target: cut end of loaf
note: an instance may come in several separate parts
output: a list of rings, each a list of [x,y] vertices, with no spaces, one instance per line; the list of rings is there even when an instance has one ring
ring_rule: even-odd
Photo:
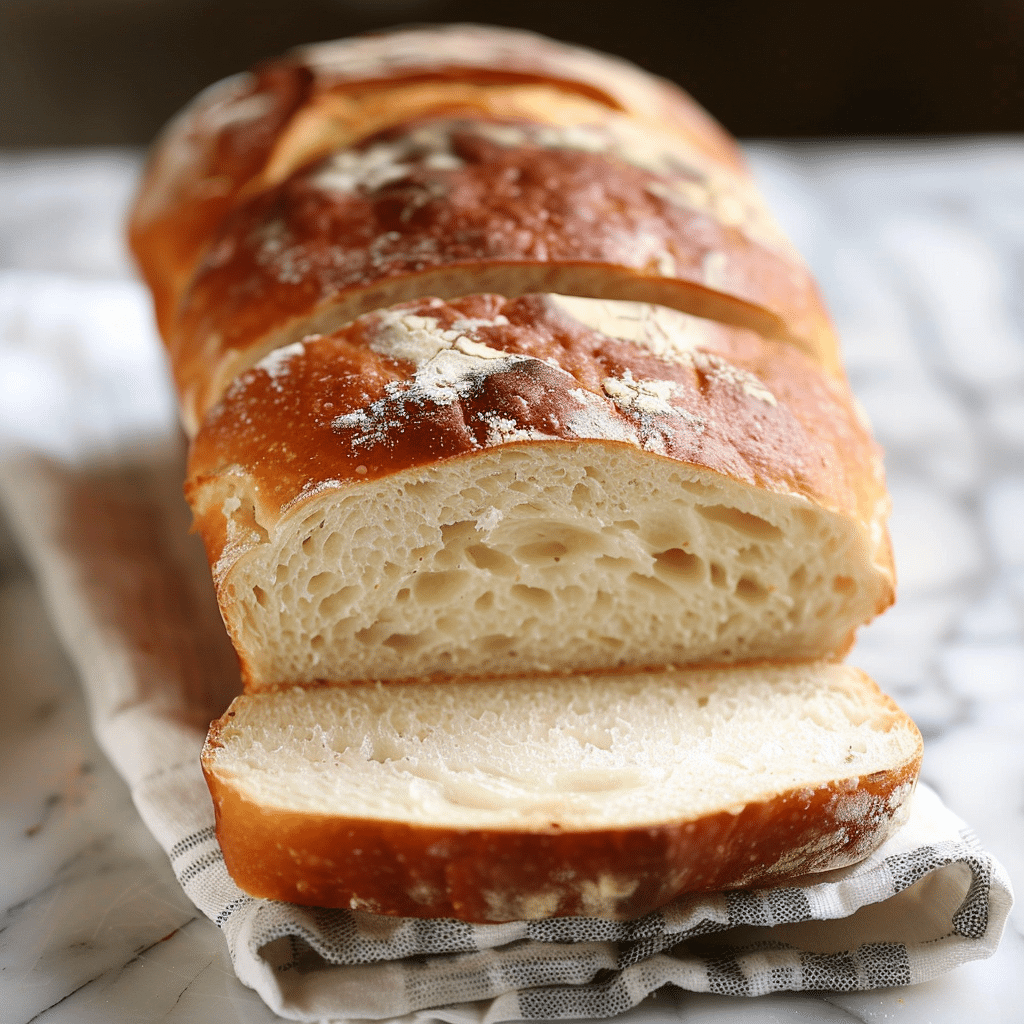
[[[629,917],[657,908],[681,893],[764,884],[853,863],[880,844],[904,817],[919,765],[922,740],[910,720],[862,674],[845,666],[817,665],[563,678],[288,690],[239,698],[212,730],[202,760],[218,811],[220,835],[229,869],[240,886],[257,895],[311,905],[340,906],[392,915],[441,916],[487,921],[570,915]]]
[[[856,625],[873,615],[878,598],[877,585],[850,524],[798,498],[761,494],[704,472],[652,458],[638,470],[623,445],[565,445],[505,445],[491,452],[328,492],[305,506],[288,527],[238,560],[221,583],[222,601],[251,688],[291,682],[397,679],[434,674],[491,675],[779,658],[789,660],[843,652]]]

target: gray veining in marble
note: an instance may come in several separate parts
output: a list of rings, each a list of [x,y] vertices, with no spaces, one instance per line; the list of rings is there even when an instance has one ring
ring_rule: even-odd
[[[926,737],[924,777],[1006,866],[1019,894],[1024,890],[1024,401],[1024,141],[983,141],[903,144],[752,146],[751,157],[771,204],[817,273],[842,335],[849,376],[885,448],[894,504],[892,531],[901,579],[896,608],[864,631],[852,656],[914,715]],[[34,585],[10,535],[0,526],[0,685],[6,701],[0,731],[0,1023],[213,1022],[260,1024],[275,1019],[254,994],[235,980],[218,930],[183,897],[164,856],[138,819],[125,788],[95,745],[75,675],[53,637]],[[131,273],[118,228],[140,162],[137,153],[104,151],[0,157],[0,275],[29,270],[117,283]],[[666,992],[626,1016],[634,1023],[676,1020],[728,1024],[750,1021],[903,1022],[1016,1021],[1024,1012],[1024,913],[1017,908],[997,956],[912,989],[752,1000]],[[4,324],[0,321],[0,394],[16,401],[16,365],[4,359]]]

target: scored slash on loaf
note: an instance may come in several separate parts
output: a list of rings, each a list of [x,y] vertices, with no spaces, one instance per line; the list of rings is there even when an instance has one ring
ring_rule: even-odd
[[[920,760],[920,734],[870,681],[837,665],[859,626],[890,605],[895,588],[881,457],[843,377],[836,341],[812,278],[760,200],[733,142],[687,95],[625,63],[516,31],[451,25],[310,46],[205,92],[172,123],[156,146],[131,217],[132,246],[152,290],[191,442],[186,489],[248,693],[213,728],[203,757],[229,870],[249,892],[313,904],[484,921],[578,913],[628,916],[655,908],[682,892],[764,883],[845,864],[875,848],[903,818]],[[532,771],[484,768],[486,749],[525,729],[523,743],[541,746],[573,719],[574,740]],[[737,757],[741,718],[766,734],[758,757]],[[693,693],[729,695],[725,714],[693,710]],[[385,781],[390,796],[348,797],[373,778]],[[377,715],[395,730],[388,740],[372,741]],[[404,869],[412,856],[430,859],[430,872]],[[444,710],[469,701],[458,723]]]

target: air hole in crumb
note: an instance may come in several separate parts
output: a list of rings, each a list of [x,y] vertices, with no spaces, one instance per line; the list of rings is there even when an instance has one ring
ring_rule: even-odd
[[[411,595],[411,591],[408,587],[404,587],[398,591],[395,596],[395,603],[403,603],[409,599]]]
[[[654,553],[655,572],[679,580],[695,580],[700,577],[703,564],[699,557],[681,548],[671,548],[664,551]]]
[[[375,623],[370,626],[357,631],[354,635],[356,640],[360,643],[368,646],[379,644],[385,631],[385,626],[381,623]]]
[[[342,555],[344,548],[344,543],[342,538],[337,532],[332,532],[327,537],[324,542],[322,553],[324,560],[330,563],[337,563]]]
[[[439,617],[436,621],[436,626],[438,631],[452,637],[456,636],[460,631],[463,624],[461,620],[453,616],[447,615]]]
[[[505,655],[513,653],[512,649],[515,643],[514,638],[497,634],[482,637],[480,642],[482,649],[492,656],[499,655]]]
[[[325,619],[331,619],[338,615],[341,610],[350,603],[353,596],[358,588],[348,586],[328,595],[321,600],[318,606],[318,615]]]
[[[516,558],[525,563],[536,563],[548,561],[557,562],[570,551],[566,545],[556,540],[549,540],[521,546],[514,551]]]
[[[758,563],[762,563],[766,560],[764,552],[760,545],[754,544],[740,549],[737,554],[737,560],[740,564],[747,565],[753,565]]]
[[[719,505],[697,505],[696,510],[702,517],[710,521],[720,523],[756,539],[765,540],[779,540],[783,535],[782,530],[773,524],[757,516],[729,506]]]
[[[532,587],[521,584],[516,584],[510,588],[511,595],[520,601],[537,608],[550,608],[553,604],[553,599],[550,592],[541,588]]]
[[[856,584],[852,577],[846,576],[838,576],[834,578],[832,586],[834,591],[841,594],[850,595],[856,592]]]
[[[736,586],[736,593],[739,598],[749,603],[759,603],[763,601],[768,597],[769,591],[765,586],[754,580],[749,577],[744,576],[738,582]]]
[[[803,588],[807,581],[807,570],[805,565],[800,565],[790,576],[790,583],[796,588]]]
[[[673,475],[670,482],[675,486],[681,489],[698,496],[706,496],[713,493],[713,488],[709,487],[698,481],[685,480]]]
[[[423,498],[429,499],[435,496],[439,486],[433,481],[424,480],[406,483],[403,489],[407,495],[414,495]]]
[[[720,588],[727,587],[727,579],[725,571],[719,563],[712,562],[710,566],[710,578],[713,585]]]
[[[442,543],[445,547],[454,546],[476,536],[478,532],[477,524],[473,521],[464,520],[454,523],[442,525],[441,530]]]
[[[321,572],[311,577],[307,585],[307,589],[310,594],[314,596],[332,588],[336,580],[335,574],[330,572]]]
[[[253,594],[258,604],[264,608],[268,607],[268,598],[266,593],[262,588],[255,584],[252,589]]]
[[[631,585],[647,591],[655,596],[662,597],[669,599],[673,596],[674,592],[668,585],[655,577],[642,575],[635,572],[629,575],[628,581]]]
[[[320,633],[311,638],[310,645],[314,652],[322,652],[326,645],[325,639]]]
[[[383,643],[383,646],[388,647],[398,652],[409,652],[414,651],[422,647],[425,641],[422,636],[411,634],[405,634],[398,633],[390,635]]]
[[[510,524],[501,531],[501,539],[515,550],[516,557],[528,562],[548,563],[556,556],[561,557],[568,555],[578,557],[583,554],[599,551],[605,546],[603,540],[592,532],[577,525],[556,520],[531,520],[515,524]]]
[[[578,483],[574,488],[571,497],[571,503],[578,509],[582,509],[590,506],[593,501],[590,488],[582,483]]]
[[[304,554],[310,555],[315,551],[316,543],[312,535],[303,540],[301,547]]]
[[[709,697],[706,695],[702,695],[698,697],[697,702],[698,707],[706,707],[709,701]]]
[[[479,596],[474,603],[475,610],[482,612],[488,611],[494,606],[495,597],[493,591],[487,591]]]
[[[466,548],[466,553],[472,563],[480,569],[500,575],[511,575],[515,572],[516,566],[514,560],[504,553],[482,544],[476,544]]]
[[[446,570],[448,571],[422,573],[418,574],[413,581],[413,588],[417,601],[427,605],[436,605],[445,603],[453,599],[464,589],[469,579],[469,574],[463,570]]]

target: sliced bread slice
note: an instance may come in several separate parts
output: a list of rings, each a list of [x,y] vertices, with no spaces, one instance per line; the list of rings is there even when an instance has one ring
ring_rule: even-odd
[[[862,672],[842,664],[811,664],[714,670],[290,689],[241,696],[211,729],[202,760],[216,808],[219,837],[229,871],[243,889],[258,896],[308,905],[349,908],[387,915],[455,918],[480,922],[573,915],[630,918],[658,908],[682,893],[766,885],[854,863],[878,847],[905,817],[920,764],[923,742],[914,724]]]

